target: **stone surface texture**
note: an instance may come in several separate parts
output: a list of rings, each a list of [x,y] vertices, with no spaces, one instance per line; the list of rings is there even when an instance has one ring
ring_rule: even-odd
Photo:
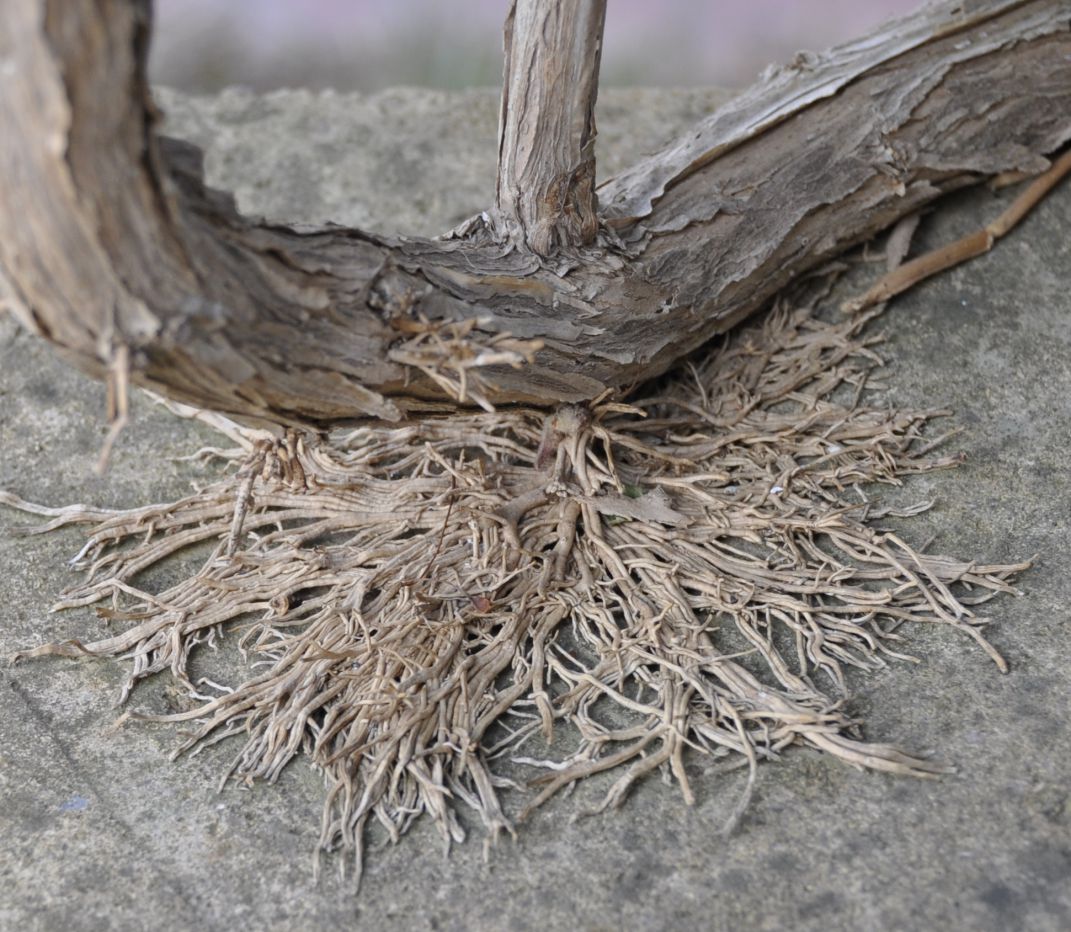
[[[311,877],[323,786],[308,766],[291,766],[275,787],[215,789],[233,747],[168,762],[178,736],[168,727],[134,725],[110,732],[123,668],[110,662],[49,659],[13,665],[6,658],[16,649],[56,638],[93,636],[101,624],[88,610],[49,616],[48,606],[68,578],[64,562],[81,546],[74,532],[27,538],[8,533],[28,517],[0,508],[0,929],[235,929],[896,929],[1071,929],[1071,565],[1068,454],[1071,422],[1071,188],[1066,184],[993,253],[913,291],[893,304],[882,322],[888,371],[876,395],[901,406],[952,407],[967,461],[959,470],[922,476],[879,496],[937,500],[933,511],[903,524],[908,539],[954,554],[1004,561],[1039,553],[1038,565],[1022,579],[1025,596],[990,602],[991,637],[1012,664],[1005,677],[968,640],[947,631],[922,631],[915,642],[922,664],[898,663],[876,676],[854,679],[851,707],[866,718],[868,737],[936,750],[958,766],[958,775],[931,782],[859,772],[810,752],[789,752],[782,762],[761,767],[755,799],[734,836],[718,833],[743,788],[743,774],[717,775],[691,762],[695,807],[655,779],[642,784],[618,813],[573,820],[600,791],[588,786],[545,807],[484,862],[478,831],[446,860],[431,824],[420,824],[401,844],[369,850],[364,886],[356,897],[328,871],[318,887]],[[193,99],[162,92],[170,132],[206,146],[210,182],[236,191],[241,209],[280,220],[331,221],[410,233],[438,233],[492,203],[497,94],[400,89],[369,96],[292,92]],[[0,486],[46,504],[130,505],[179,495],[207,475],[201,467],[174,459],[218,440],[210,430],[172,417],[139,397],[105,479],[91,472],[105,429],[103,388],[72,371],[40,341],[0,314]],[[608,91],[600,98],[600,166],[604,178],[698,119],[722,97],[717,91]],[[979,190],[956,198],[925,220],[916,246],[937,245],[992,218],[1012,194]],[[150,682],[135,691],[134,706],[167,703],[169,686]],[[841,298],[877,269],[873,265],[845,282]]]

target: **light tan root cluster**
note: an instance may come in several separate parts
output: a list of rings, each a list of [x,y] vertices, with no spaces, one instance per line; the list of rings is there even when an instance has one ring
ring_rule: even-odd
[[[830,323],[786,303],[628,405],[607,402],[545,415],[534,410],[467,414],[395,427],[375,425],[325,439],[291,433],[284,441],[246,440],[223,479],[182,501],[119,512],[37,509],[53,518],[35,531],[83,521],[92,527],[75,565],[85,573],[57,607],[95,605],[114,633],[96,643],[55,643],[25,653],[119,657],[131,664],[129,683],[166,670],[187,688],[191,707],[177,714],[127,713],[143,720],[193,724],[182,750],[196,750],[234,735],[240,748],[227,775],[272,781],[292,758],[306,754],[328,777],[321,846],[350,852],[359,876],[365,823],[374,818],[395,839],[422,813],[433,817],[448,843],[464,838],[458,806],[477,812],[491,838],[559,791],[594,773],[616,771],[602,806],[620,804],[634,781],[655,770],[671,774],[691,801],[685,755],[705,755],[750,767],[795,743],[822,749],[850,763],[901,774],[932,775],[943,765],[863,740],[843,708],[846,668],[871,670],[902,654],[912,623],[940,624],[973,638],[1001,665],[974,607],[1002,591],[1026,565],[990,566],[922,553],[875,524],[889,514],[860,487],[956,463],[919,436],[932,412],[894,412],[866,406],[863,387],[877,360],[861,318]],[[230,689],[192,680],[187,665],[195,645],[220,637],[238,638],[251,667]],[[138,574],[196,543],[213,549],[198,571],[165,591],[145,592]],[[522,803],[501,791],[530,775]]]

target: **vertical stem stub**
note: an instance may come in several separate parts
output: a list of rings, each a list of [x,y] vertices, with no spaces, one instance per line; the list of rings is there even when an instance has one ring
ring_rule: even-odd
[[[497,223],[504,234],[517,245],[541,256],[592,242],[597,230],[597,197],[595,191],[595,107],[607,0],[513,0],[505,25],[505,68],[499,131],[499,158],[496,197]]]

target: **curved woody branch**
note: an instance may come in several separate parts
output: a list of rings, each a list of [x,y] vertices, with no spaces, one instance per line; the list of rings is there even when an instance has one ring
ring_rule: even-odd
[[[482,346],[510,334],[520,347],[542,346],[528,363],[482,369],[480,396],[489,403],[578,401],[652,376],[763,304],[788,282],[948,191],[1010,169],[1036,174],[1071,136],[1071,12],[1064,0],[989,0],[933,6],[822,56],[804,56],[735,99],[676,143],[598,188],[602,228],[592,241],[593,105],[598,62],[588,62],[584,86],[540,104],[540,121],[557,121],[565,162],[522,150],[518,121],[527,96],[507,79],[497,217],[440,240],[405,239],[339,228],[309,230],[257,224],[238,215],[229,197],[203,187],[197,150],[159,137],[144,68],[152,15],[148,3],[128,0],[6,0],[0,7],[0,179],[0,295],[80,369],[103,378],[125,357],[131,382],[198,406],[264,422],[322,424],[369,416],[391,419],[450,406],[439,383],[412,368],[406,348],[421,328],[459,326]],[[549,31],[569,47],[531,51],[567,63],[597,52],[603,4],[594,0],[518,1],[514,30],[523,10],[572,16],[587,24],[577,33]],[[548,177],[569,177],[564,198],[522,189],[533,164]],[[510,61],[532,41],[514,33]]]

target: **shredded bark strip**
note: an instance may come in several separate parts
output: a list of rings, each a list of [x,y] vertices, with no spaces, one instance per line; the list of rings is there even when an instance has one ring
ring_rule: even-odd
[[[978,609],[1028,565],[995,565],[925,553],[881,525],[897,512],[872,499],[874,483],[898,484],[906,474],[956,465],[960,460],[922,432],[938,411],[896,411],[870,406],[865,389],[879,359],[867,323],[878,311],[832,321],[821,320],[809,301],[782,300],[761,322],[738,331],[628,404],[605,400],[587,407],[470,413],[397,426],[368,426],[323,438],[293,431],[279,441],[239,431],[224,477],[181,501],[116,512],[33,506],[4,493],[0,500],[52,518],[33,533],[75,523],[88,525],[88,540],[73,563],[84,574],[55,607],[95,606],[110,630],[100,641],[51,643],[22,654],[121,658],[130,668],[123,701],[135,682],[158,673],[175,678],[189,694],[189,709],[173,715],[138,709],[122,717],[193,726],[177,754],[234,737],[237,752],[224,778],[273,781],[293,758],[305,754],[328,777],[320,849],[345,852],[360,876],[366,824],[374,819],[395,839],[424,813],[437,823],[447,844],[465,838],[458,807],[474,810],[491,840],[558,792],[595,773],[618,774],[598,808],[620,804],[636,780],[658,769],[672,775],[689,803],[704,788],[689,784],[685,756],[703,755],[751,770],[793,745],[811,746],[858,766],[924,778],[948,771],[947,764],[866,740],[844,707],[851,669],[868,671],[910,658],[910,637],[918,624],[941,625],[979,645],[1004,670]],[[190,655],[221,638],[236,638],[250,664],[243,678],[223,686],[190,678]],[[197,543],[213,547],[200,569],[164,591],[145,591],[139,574]]]

